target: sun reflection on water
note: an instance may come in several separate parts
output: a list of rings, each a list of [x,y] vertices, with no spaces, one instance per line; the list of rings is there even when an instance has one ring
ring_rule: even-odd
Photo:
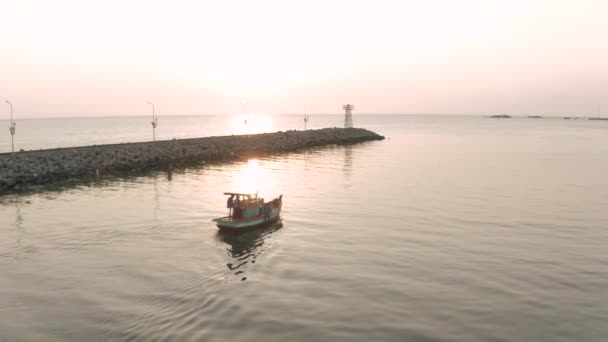
[[[234,187],[235,187],[234,191],[245,193],[256,193],[259,189],[259,180],[260,174],[259,161],[256,159],[249,159],[245,168],[244,166],[239,172],[235,180]]]

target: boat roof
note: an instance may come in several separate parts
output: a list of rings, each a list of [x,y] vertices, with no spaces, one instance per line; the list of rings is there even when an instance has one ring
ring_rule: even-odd
[[[257,193],[248,194],[246,193],[237,193],[229,192],[225,192],[224,195],[228,195],[243,196],[257,196]]]

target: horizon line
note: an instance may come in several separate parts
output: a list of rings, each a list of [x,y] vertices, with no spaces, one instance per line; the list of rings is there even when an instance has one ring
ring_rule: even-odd
[[[151,115],[119,114],[83,115],[75,115],[69,114],[65,116],[48,116],[44,117],[38,116],[27,116],[21,117],[17,116],[13,121],[21,120],[66,119],[78,119],[101,118],[144,118]],[[389,116],[465,116],[486,117],[498,114],[481,114],[459,113],[358,113],[353,116],[367,115],[368,116],[376,115]],[[539,116],[560,118],[565,117],[578,117],[580,118],[593,117],[593,115],[542,114],[527,114],[505,114],[514,117],[518,117]],[[158,117],[182,117],[227,116],[239,116],[245,114],[239,113],[232,114],[177,114],[155,115]],[[286,113],[278,114],[256,113],[250,113],[247,115],[293,116],[300,116],[305,115],[302,113]],[[344,115],[344,113],[322,113],[312,114],[308,113],[307,115],[319,116]],[[0,121],[10,121],[10,119],[6,119],[0,118]]]

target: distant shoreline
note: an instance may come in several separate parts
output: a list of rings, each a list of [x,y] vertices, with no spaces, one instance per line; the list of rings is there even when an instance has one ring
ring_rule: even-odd
[[[485,116],[481,116],[485,118],[504,119],[513,119],[511,118],[518,119],[516,118],[523,119],[554,119],[575,120],[579,120],[600,121],[608,121],[608,117],[573,117],[567,116],[563,117],[557,116],[549,116],[547,117],[535,115],[519,116],[512,116],[504,114],[499,115],[495,115]]]

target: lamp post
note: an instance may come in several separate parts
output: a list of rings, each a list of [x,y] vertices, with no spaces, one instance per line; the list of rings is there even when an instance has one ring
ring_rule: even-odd
[[[12,152],[14,155],[14,136],[16,132],[16,124],[13,120],[13,109],[12,104],[10,101],[6,100],[5,102],[10,105],[10,124],[9,129],[11,136],[11,144]]]
[[[153,128],[153,141],[155,141],[155,130],[158,124],[158,120],[155,116],[155,108],[154,104],[148,101],[145,102],[151,105],[153,110],[152,113],[152,120],[151,124]]]
[[[245,103],[241,102],[239,103],[243,106],[244,110],[245,119],[244,122],[246,126],[247,124],[247,107]]]
[[[304,107],[304,126],[305,126],[304,130],[307,130],[307,123],[309,119],[309,116],[307,114],[307,108],[306,104],[301,105]]]

